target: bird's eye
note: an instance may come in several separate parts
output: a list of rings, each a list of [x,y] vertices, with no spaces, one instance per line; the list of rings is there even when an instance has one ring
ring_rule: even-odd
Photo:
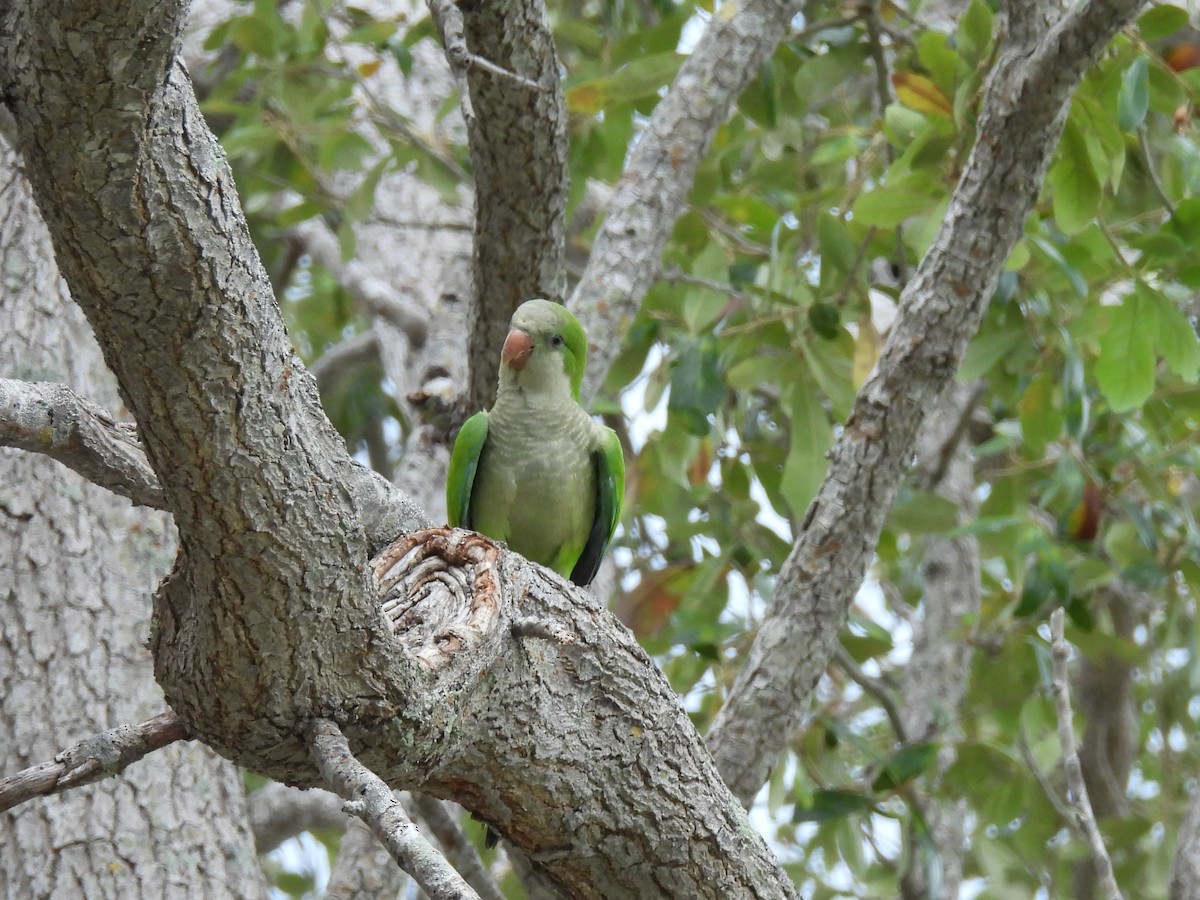
[[[560,335],[555,335],[551,338],[550,342],[553,347],[559,347],[563,345],[564,341],[563,337]]]

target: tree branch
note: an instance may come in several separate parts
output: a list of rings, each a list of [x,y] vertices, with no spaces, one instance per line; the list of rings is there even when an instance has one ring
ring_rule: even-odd
[[[954,375],[969,339],[976,332],[1001,269],[1037,196],[1059,136],[1073,89],[1110,39],[1140,6],[1139,0],[1099,0],[1072,7],[1054,28],[1018,30],[1027,41],[1009,40],[989,78],[975,144],[936,238],[901,296],[899,316],[830,456],[830,467],[777,582],[773,607],[760,627],[746,663],[709,733],[709,744],[727,782],[744,802],[749,802],[768,775],[805,712],[810,693],[826,665],[912,455],[920,423]]]
[[[1200,900],[1200,792],[1194,792],[1188,804],[1187,812],[1178,830],[1176,847],[1172,867],[1169,900]]]
[[[493,398],[500,351],[511,314],[523,300],[536,296],[561,300],[565,291],[565,213],[567,193],[568,119],[553,34],[542,0],[502,0],[498,2],[431,3],[431,9],[449,11],[441,16],[451,68],[464,71],[472,117],[468,119],[468,138],[475,179],[475,211],[474,278],[475,298],[469,322],[467,410],[487,407]],[[462,12],[461,24],[452,21]]]
[[[413,877],[433,900],[449,900],[453,898],[479,898],[466,882],[424,838],[408,817],[388,786],[354,757],[345,737],[335,722],[317,718],[305,731],[314,761],[326,781],[346,802],[346,810],[364,821],[401,867]]]
[[[381,621],[366,563],[384,521],[393,535],[422,519],[385,481],[354,462],[321,409],[315,384],[289,342],[269,280],[252,243],[227,162],[196,104],[190,80],[176,53],[185,4],[168,0],[121,3],[21,1],[0,6],[0,90],[14,113],[27,176],[50,229],[58,265],[114,371],[181,538],[175,569],[156,594],[151,639],[156,676],[171,706],[199,737],[229,758],[281,779],[302,784],[318,776],[293,724],[344,706],[387,707],[380,699],[412,673]],[[238,673],[274,665],[279,690],[246,691]],[[268,664],[263,647],[292,648]]]
[[[484,866],[479,854],[456,819],[441,800],[419,792],[409,794],[409,801],[412,810],[425,824],[436,839],[452,865],[477,892],[482,900],[504,900],[503,896]]]
[[[166,503],[157,479],[136,436],[136,425],[117,422],[103,409],[80,397],[64,385],[47,382],[30,383],[11,379],[0,379],[0,444],[50,456],[89,480],[139,504],[165,510]]]
[[[1109,900],[1119,900],[1122,896],[1114,878],[1111,861],[1103,842],[1090,801],[1074,736],[1067,661],[1070,656],[1070,649],[1064,638],[1064,610],[1059,606],[1050,617],[1051,645],[1053,660],[1053,693],[1056,707],[1059,740],[1062,748],[1071,808],[1076,827],[1085,838],[1102,891]]]
[[[181,719],[173,712],[167,711],[138,724],[120,726],[84,739],[59,753],[52,762],[42,763],[0,780],[0,811],[8,810],[34,797],[54,794],[112,777],[150,753],[178,741],[191,739]]]
[[[800,5],[790,0],[748,0],[744,3],[725,5],[711,20],[691,55],[684,61],[668,93],[656,107],[628,161],[596,239],[587,265],[569,303],[593,341],[583,392],[587,402],[601,385],[645,294],[659,273],[662,251],[676,219],[683,212],[699,166],[720,126],[727,120],[734,103],[781,40]]]
[[[328,791],[319,789],[302,790],[276,782],[269,782],[247,797],[251,828],[254,834],[256,850],[260,855],[268,853],[287,840],[307,831],[318,829],[344,829],[349,819],[343,810],[340,798]]]
[[[368,898],[403,898],[409,896],[411,877],[397,865],[386,847],[379,842],[368,825],[361,819],[351,816],[340,839],[337,857],[333,862],[325,892],[325,900],[364,900]],[[428,896],[423,892],[417,892],[422,897]]]

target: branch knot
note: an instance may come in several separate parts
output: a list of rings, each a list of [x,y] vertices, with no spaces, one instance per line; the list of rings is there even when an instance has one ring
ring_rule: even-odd
[[[436,671],[462,651],[471,649],[496,623],[499,617],[498,545],[479,534],[462,529],[432,528],[402,536],[382,551],[372,564],[384,615],[393,633],[429,671]]]

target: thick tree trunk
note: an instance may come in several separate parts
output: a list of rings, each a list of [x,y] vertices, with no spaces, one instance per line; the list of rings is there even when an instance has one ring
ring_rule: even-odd
[[[48,760],[75,740],[111,727],[148,718],[166,708],[161,692],[154,683],[146,644],[152,587],[172,565],[175,538],[167,515],[137,508],[45,457],[0,448],[0,732],[0,771],[7,773]],[[234,768],[197,743],[175,745],[138,764],[121,777],[30,803],[0,816],[0,896],[116,898],[183,896],[246,898],[265,894],[247,823],[241,781]],[[79,311],[64,294],[46,232],[11,152],[0,140],[0,273],[0,376],[62,381],[114,412],[120,409],[114,382]]]
[[[111,361],[179,529],[182,553],[155,599],[154,655],[157,675],[175,711],[207,744],[269,777],[306,785],[322,783],[303,737],[314,719],[337,721],[358,759],[390,784],[456,799],[494,825],[566,894],[583,897],[789,897],[794,888],[721,780],[676,695],[633,638],[583,592],[479,538],[426,534],[390,564],[412,582],[387,593],[402,614],[388,627],[367,562],[375,516],[365,501],[376,482],[352,461],[320,410],[314,385],[288,344],[270,287],[249,238],[227,167],[195,104],[188,76],[176,59],[177,4],[14,3],[0,11],[0,94],[17,115],[19,143],[62,270]],[[435,593],[465,582],[462,593]]]

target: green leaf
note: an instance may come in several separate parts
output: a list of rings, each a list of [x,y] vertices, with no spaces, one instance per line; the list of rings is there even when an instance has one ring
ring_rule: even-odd
[[[813,304],[808,311],[809,322],[814,331],[823,338],[830,340],[837,338],[840,332],[840,315],[838,309],[831,304],[820,301]]]
[[[849,791],[833,790],[820,790],[813,793],[810,803],[806,808],[797,803],[794,809],[792,822],[796,823],[811,822],[821,822],[845,817],[854,813],[866,810],[872,807],[874,802],[871,796]]]
[[[1153,301],[1145,297],[1142,291],[1135,290],[1117,307],[1109,311],[1109,328],[1100,339],[1100,354],[1095,370],[1098,386],[1114,411],[1121,412],[1136,408],[1148,398],[1154,387],[1156,361],[1154,344],[1158,334],[1157,312]]]
[[[669,51],[639,58],[620,69],[611,76],[583,81],[567,89],[566,96],[568,108],[573,112],[591,115],[618,104],[629,103],[657,95],[658,91],[673,79],[683,59],[677,52]]]
[[[1094,220],[1102,198],[1099,181],[1092,165],[1085,138],[1077,127],[1069,120],[1059,148],[1059,155],[1051,169],[1047,181],[1053,189],[1053,209],[1059,226],[1067,235],[1076,235],[1089,226]]]
[[[360,168],[364,159],[373,152],[373,146],[361,135],[352,131],[342,131],[331,135],[320,143],[318,150],[320,165],[328,171],[338,170],[351,171]]]
[[[977,65],[988,53],[992,39],[993,13],[989,5],[981,0],[972,0],[960,19],[957,34],[957,46],[964,61],[971,66]]]
[[[1018,405],[1019,415],[1025,450],[1028,457],[1038,459],[1043,455],[1046,445],[1060,436],[1063,426],[1063,417],[1054,402],[1054,380],[1048,372],[1042,372],[1034,378],[1027,387]]]
[[[936,198],[917,191],[884,187],[877,190],[860,196],[854,204],[852,211],[855,222],[865,225],[880,227],[895,227],[911,217],[926,212],[937,202]]]
[[[1190,383],[1196,382],[1200,369],[1200,340],[1190,322],[1165,294],[1145,288],[1146,293],[1151,297],[1155,306],[1158,326],[1157,348],[1171,370],[1181,378]]]
[[[1132,131],[1138,128],[1144,120],[1149,106],[1149,88],[1148,61],[1145,55],[1139,55],[1125,73],[1118,96],[1118,110],[1117,121],[1122,131]]]
[[[686,346],[672,372],[668,410],[682,416],[684,426],[690,433],[700,437],[707,436],[710,430],[709,417],[718,410],[725,396],[725,388],[719,369],[719,360],[715,339],[709,338],[691,342]]]
[[[844,276],[849,273],[859,255],[858,246],[851,236],[846,225],[841,219],[829,212],[822,212],[817,218],[817,233],[821,255],[820,284],[824,287],[829,287],[838,283],[838,276]]]
[[[1027,336],[1020,331],[1007,329],[1000,331],[992,331],[978,335],[968,346],[959,370],[958,377],[963,380],[970,380],[981,376],[989,371],[1002,359],[1009,355],[1011,351],[1027,340]]]
[[[398,29],[397,23],[392,21],[376,21],[354,29],[348,33],[344,39],[346,42],[366,44],[377,47],[384,47],[396,33]]]
[[[1141,38],[1148,42],[1153,42],[1174,34],[1187,25],[1188,21],[1188,14],[1187,10],[1177,6],[1164,4],[1155,6],[1138,18],[1137,23]]]
[[[799,518],[803,515],[821,483],[827,466],[824,456],[832,441],[832,432],[818,393],[811,384],[792,384],[785,398],[785,407],[791,419],[790,440],[780,488],[793,515]]]
[[[940,745],[933,742],[923,742],[902,747],[891,756],[872,783],[872,789],[876,792],[887,792],[892,791],[921,774],[931,767],[936,760]]]
[[[888,523],[889,528],[917,534],[943,533],[955,528],[958,523],[958,507],[950,500],[928,492],[916,491],[895,504],[889,516]]]

